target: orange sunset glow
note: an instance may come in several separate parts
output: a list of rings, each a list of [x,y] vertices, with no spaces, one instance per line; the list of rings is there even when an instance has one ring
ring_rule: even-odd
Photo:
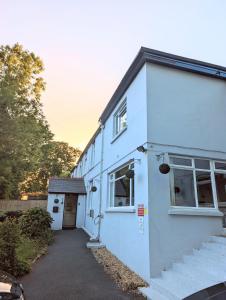
[[[18,1],[10,0],[6,1],[0,0],[0,30],[1,44],[7,44],[12,45],[17,42],[41,57],[45,66],[45,71],[43,75],[47,84],[45,92],[42,97],[44,112],[56,139],[67,142],[71,145],[83,149],[98,125],[98,119],[100,115],[141,46],[145,46],[151,48],[222,65],[226,65],[226,42],[218,48],[218,42],[224,35],[223,21],[226,8],[226,4],[218,0],[213,7],[210,0],[169,1],[163,0],[158,1],[148,0],[137,1],[133,0],[115,1],[87,1],[72,0],[60,1],[45,0],[36,1],[24,0]],[[208,26],[209,30],[205,30],[205,24],[213,24]],[[221,2],[221,6],[217,6],[217,2]],[[204,4],[206,9],[203,13]]]

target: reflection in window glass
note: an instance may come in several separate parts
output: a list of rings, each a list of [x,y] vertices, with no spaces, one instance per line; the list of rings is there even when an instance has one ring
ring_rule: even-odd
[[[217,174],[216,172],[215,176],[216,188],[217,192],[218,202],[226,202],[226,174]]]
[[[183,170],[175,169],[173,170],[174,180],[174,189],[175,201],[174,205],[179,206],[183,206],[194,207],[195,205],[194,183],[193,178],[193,171],[189,170]]]
[[[188,166],[192,166],[192,160],[187,158],[171,157],[170,158],[170,163],[175,165]]]
[[[130,179],[126,177],[120,179],[115,182],[115,190],[114,205],[115,207],[122,206],[129,206],[130,204]]]
[[[124,176],[129,169],[129,168],[128,164],[127,166],[115,172],[115,177],[116,179],[121,177]]]
[[[210,172],[208,172],[196,171],[196,182],[197,186],[198,202],[200,207],[214,207],[213,196],[212,189]]]
[[[210,162],[207,160],[199,159],[195,159],[195,167],[199,169],[210,169]]]
[[[220,162],[215,162],[215,168],[218,169],[222,170],[226,170],[226,163]]]
[[[109,189],[110,195],[110,206],[113,207],[134,206],[134,178],[129,178],[126,176],[126,172],[130,169],[134,169],[134,164],[132,163],[126,166],[125,166],[120,169],[109,175],[110,181],[110,185]]]

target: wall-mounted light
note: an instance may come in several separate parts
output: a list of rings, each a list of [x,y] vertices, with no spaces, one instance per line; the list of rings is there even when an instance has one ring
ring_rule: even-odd
[[[146,147],[145,149],[143,145],[137,147],[137,151],[144,153],[147,151]]]

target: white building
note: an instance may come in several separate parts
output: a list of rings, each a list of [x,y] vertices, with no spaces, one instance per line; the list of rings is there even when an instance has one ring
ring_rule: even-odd
[[[153,300],[159,291],[155,279],[160,276],[163,270],[170,270],[173,263],[182,259],[183,255],[191,253],[194,248],[198,248],[213,235],[220,235],[223,231],[223,213],[226,206],[226,135],[224,129],[226,125],[226,68],[145,48],[141,49],[120,83],[100,118],[100,126],[84,150],[72,174],[72,178],[83,177],[87,194],[78,195],[76,226],[84,229],[91,237],[96,238],[125,264],[148,282],[152,282],[152,290],[147,291],[153,294]],[[164,291],[170,293],[163,299],[179,299],[183,297],[175,291]],[[49,201],[49,211],[52,212],[52,205]],[[197,287],[184,294],[196,291]],[[62,228],[62,223],[56,226]],[[159,293],[156,299],[160,299]]]

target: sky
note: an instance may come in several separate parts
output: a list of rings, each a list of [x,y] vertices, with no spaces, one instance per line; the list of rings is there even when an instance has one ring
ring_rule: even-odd
[[[226,0],[104,0],[0,0],[0,44],[7,45],[12,45],[17,42],[23,45],[25,49],[32,51],[43,60],[45,68],[43,76],[47,84],[46,90],[42,97],[44,112],[57,141],[64,141],[75,147],[83,149],[98,126],[98,120],[103,110],[141,46],[149,47],[154,49],[226,66]]]

